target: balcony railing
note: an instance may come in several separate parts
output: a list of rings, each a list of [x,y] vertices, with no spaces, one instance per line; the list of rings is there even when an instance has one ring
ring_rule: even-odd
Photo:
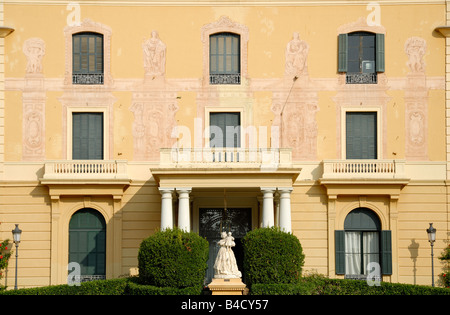
[[[240,74],[210,74],[210,84],[214,85],[217,84],[226,85],[224,84],[237,85],[241,83],[241,78]]]
[[[187,148],[183,149],[169,148],[164,148],[160,150],[160,163],[162,166],[173,167],[258,167],[277,167],[290,166],[292,163],[292,158],[291,149],[276,148],[257,148],[253,149],[245,148]]]
[[[398,179],[405,178],[405,160],[325,160],[323,163],[324,172],[323,173],[323,179]]]
[[[127,161],[109,160],[65,160],[63,161],[49,161],[45,162],[45,171],[43,179],[46,180],[68,180],[87,179],[96,180],[100,179],[109,180],[115,180],[128,179],[127,168]]]

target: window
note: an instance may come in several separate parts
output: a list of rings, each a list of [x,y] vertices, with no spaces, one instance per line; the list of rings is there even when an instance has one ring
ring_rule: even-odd
[[[338,42],[339,45],[338,72],[346,73],[346,84],[373,84],[377,83],[377,72],[384,72],[385,65],[384,58],[384,34],[378,34],[366,32],[355,32],[347,34],[340,34]]]
[[[216,147],[220,148],[224,147],[231,148],[236,148],[240,147],[241,140],[240,119],[240,112],[232,113],[221,113],[215,112],[210,114],[210,147]]]
[[[378,144],[377,137],[377,112],[346,112],[346,140],[346,159],[377,159],[378,154],[377,149]]]
[[[86,32],[74,34],[72,37],[72,47],[73,51],[72,66],[72,84],[103,84],[104,78],[103,42],[103,35],[101,34]]]
[[[77,160],[102,160],[104,155],[103,138],[103,113],[88,112],[90,113],[72,113],[73,120],[72,123],[72,159]]]
[[[347,216],[344,223],[344,230],[335,231],[336,267],[336,274],[344,274],[348,278],[354,278],[361,279],[366,278],[369,273],[380,271],[379,277],[383,274],[392,274],[391,231],[382,231],[380,221],[374,212],[366,208],[359,208],[350,212]],[[373,263],[378,264],[379,268],[374,267]]]
[[[238,34],[228,33],[219,33],[217,34],[210,35],[210,84],[240,84],[240,37]]]
[[[106,224],[104,219],[98,211],[89,208],[85,208],[76,212],[72,217],[69,224],[69,262],[75,262],[80,264],[81,282],[89,280],[104,279],[106,274]]]

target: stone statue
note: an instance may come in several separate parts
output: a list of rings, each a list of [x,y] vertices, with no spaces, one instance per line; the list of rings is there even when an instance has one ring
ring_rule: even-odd
[[[234,238],[231,232],[222,232],[221,235],[222,239],[218,243],[220,247],[214,266],[214,278],[228,279],[233,278],[241,278],[242,274],[238,269],[235,257],[233,251],[231,247],[235,246]]]

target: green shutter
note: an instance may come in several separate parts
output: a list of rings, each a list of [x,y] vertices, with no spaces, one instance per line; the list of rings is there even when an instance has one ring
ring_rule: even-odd
[[[392,244],[391,231],[389,230],[388,230],[381,231],[381,270],[383,275],[391,275],[392,273]]]
[[[69,225],[69,262],[76,262],[80,264],[81,270],[81,275],[105,275],[106,269],[106,224],[104,218],[95,210],[86,208],[78,211],[72,216]]]
[[[348,35],[346,34],[339,34],[338,39],[338,72],[347,72],[347,59],[348,39]]]
[[[376,72],[385,72],[385,39],[384,34],[376,34]]]
[[[346,112],[346,159],[377,159],[377,112]]]
[[[345,231],[343,230],[336,230],[335,233],[335,270],[336,274],[345,274]]]
[[[210,130],[210,147],[240,147],[240,113],[210,113],[210,126],[215,126],[219,127],[222,131],[222,138],[218,138],[220,135],[214,133],[214,130]],[[214,137],[211,136],[214,134]]]
[[[77,160],[103,160],[103,113],[73,113],[73,117],[72,136],[73,140],[72,145],[72,159]]]

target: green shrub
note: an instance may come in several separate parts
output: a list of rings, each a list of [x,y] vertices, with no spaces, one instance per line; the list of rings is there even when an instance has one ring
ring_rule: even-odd
[[[117,278],[119,279],[99,280],[81,283],[80,285],[76,285],[70,286],[66,284],[62,285],[53,285],[44,287],[28,288],[23,289],[2,291],[0,294],[5,295],[124,295],[128,282],[128,278]]]
[[[183,288],[201,286],[204,280],[209,252],[209,245],[207,241],[194,232],[186,232],[179,229],[169,229],[160,231],[142,241],[139,249],[138,258],[139,278],[142,284],[146,284],[161,287]]]
[[[254,284],[258,283],[263,284],[282,284],[297,283],[301,277],[302,268],[304,264],[304,256],[301,245],[297,237],[290,233],[283,232],[276,228],[261,228],[250,231],[243,239],[244,255],[244,263],[245,283],[250,287]]]
[[[254,284],[251,288],[250,294],[255,295],[450,295],[450,289],[440,288],[428,286],[383,282],[380,283],[380,286],[369,286],[366,281],[361,280],[339,279],[332,279],[317,275],[302,277],[299,283],[291,284]]]
[[[167,287],[159,287],[151,285],[140,284],[139,281],[132,280],[128,282],[126,290],[126,295],[198,295],[202,294],[203,287],[199,285],[192,287],[179,288]]]

